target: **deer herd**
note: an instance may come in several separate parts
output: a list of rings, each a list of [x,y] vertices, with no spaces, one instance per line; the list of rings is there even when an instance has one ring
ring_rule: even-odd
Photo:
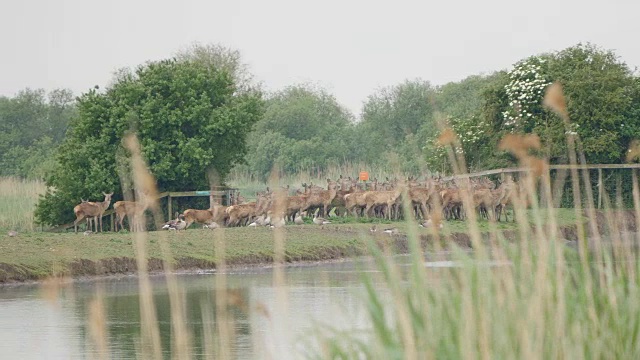
[[[288,223],[302,224],[304,216],[313,218],[313,223],[321,225],[330,223],[329,218],[350,215],[356,217],[375,217],[398,220],[406,217],[405,208],[417,219],[423,219],[425,224],[439,223],[442,218],[449,220],[464,220],[467,215],[463,204],[466,195],[479,216],[494,221],[507,220],[506,207],[514,208],[514,201],[519,201],[518,183],[508,176],[498,185],[486,177],[473,179],[445,181],[438,177],[427,177],[423,182],[411,177],[405,180],[390,179],[380,182],[376,179],[367,183],[341,176],[336,182],[328,178],[326,188],[311,184],[302,183],[302,188],[294,190],[287,186],[274,191],[267,187],[265,191],[257,192],[255,201],[247,202],[240,196],[230,199],[232,205],[226,206],[215,204],[207,210],[188,209],[164,226],[165,229],[186,229],[195,222],[207,228],[246,226],[254,227],[261,226],[280,227]],[[101,217],[110,204],[112,194],[105,194],[104,202],[93,202],[83,201],[74,208],[75,216],[74,227],[76,231],[79,222],[86,218],[89,226],[92,219],[97,232],[99,223],[102,232]],[[130,224],[142,224],[141,218],[147,208],[144,204],[128,201],[118,201],[113,205],[116,216],[115,229],[123,228],[123,220],[128,217]],[[144,229],[130,227],[131,231]]]

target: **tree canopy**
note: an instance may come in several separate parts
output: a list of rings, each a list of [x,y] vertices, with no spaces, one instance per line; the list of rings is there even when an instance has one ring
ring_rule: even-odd
[[[250,170],[264,180],[276,165],[282,170],[290,172],[313,167],[325,168],[328,164],[344,162],[350,155],[350,142],[353,125],[353,115],[338,103],[335,98],[324,90],[307,85],[295,85],[271,94],[267,100],[264,114],[249,137],[249,151],[247,158]]]
[[[55,89],[48,94],[42,89],[33,90],[28,88],[21,91],[13,98],[0,97],[0,175],[11,175],[29,178],[43,177],[45,173],[52,168],[54,163],[51,154],[63,139],[69,122],[75,112],[74,99],[71,91],[64,89]]]
[[[237,89],[233,74],[223,67],[217,68],[208,63],[187,59],[179,60],[171,59],[144,64],[133,73],[121,72],[113,85],[103,92],[92,89],[77,99],[77,115],[57,155],[57,166],[46,181],[50,189],[37,205],[36,217],[41,223],[56,224],[71,220],[74,214],[69,210],[82,198],[99,199],[102,192],[115,192],[116,199],[122,194],[119,175],[126,167],[126,154],[121,142],[126,132],[136,132],[140,140],[143,155],[157,180],[159,191],[209,189],[208,173],[212,170],[223,179],[235,164],[243,160],[246,152],[246,136],[260,116],[263,107],[259,90]]]

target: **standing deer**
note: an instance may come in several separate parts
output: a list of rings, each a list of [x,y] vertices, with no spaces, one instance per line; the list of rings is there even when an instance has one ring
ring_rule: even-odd
[[[134,224],[136,231],[144,231],[144,222],[139,219],[143,218],[145,210],[147,209],[148,205],[144,203],[140,202],[128,201],[117,201],[113,207],[116,214],[115,231],[118,232],[118,225],[120,225],[120,229],[123,229],[123,222],[125,217],[129,217],[129,225],[130,231],[134,231]]]
[[[102,231],[102,216],[111,203],[111,197],[114,193],[102,193],[106,196],[103,202],[84,202],[74,207],[74,214],[76,215],[76,219],[74,222],[74,230],[77,234],[77,224],[82,220],[86,218],[93,217],[97,219],[94,223],[95,225],[95,231],[97,232],[98,221],[100,224],[100,231]]]

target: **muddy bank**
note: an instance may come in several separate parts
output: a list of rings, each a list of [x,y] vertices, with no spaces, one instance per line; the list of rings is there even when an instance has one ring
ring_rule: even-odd
[[[129,257],[115,257],[97,260],[80,259],[67,264],[66,267],[58,266],[59,270],[54,275],[61,277],[82,278],[99,277],[117,275],[133,275],[137,273],[137,259]],[[323,249],[319,252],[309,256],[286,254],[285,259],[286,265],[305,263],[316,263],[343,259],[365,255],[364,249],[354,246],[343,248],[329,248]],[[0,284],[4,284],[41,281],[49,277],[54,273],[42,273],[21,265],[0,263]],[[218,264],[209,260],[190,257],[183,257],[175,260],[172,267],[174,271],[215,270]],[[272,265],[274,261],[273,256],[257,254],[227,260],[227,268],[248,267],[260,267]],[[152,258],[148,260],[147,267],[150,274],[157,274],[165,271],[162,259]]]
[[[77,259],[64,264],[58,263],[46,270],[33,268],[22,265],[0,263],[0,284],[40,281],[52,275],[80,278],[120,275],[132,275],[137,273],[137,260],[133,257],[111,257],[97,260]],[[285,265],[331,261],[360,256],[367,256],[368,252],[364,243],[352,243],[341,246],[321,246],[312,253],[285,253]],[[621,211],[608,218],[601,212],[596,213],[596,223],[598,231],[605,239],[611,228],[617,228],[619,232],[638,232],[634,211]],[[227,266],[231,268],[240,267],[261,267],[273,265],[273,255],[263,253],[227,257]],[[180,271],[213,270],[217,268],[215,261],[189,256],[177,258],[173,263],[173,270]],[[376,237],[379,247],[390,246],[397,254],[404,254],[410,251],[407,235],[401,234],[390,236],[381,234]],[[453,243],[462,248],[472,248],[471,236],[467,233],[457,232],[440,237],[440,248],[445,249]],[[577,225],[561,226],[558,230],[559,237],[570,243],[575,243],[578,239]],[[150,273],[160,273],[164,271],[163,261],[158,258],[150,258],[147,265]],[[435,239],[430,235],[422,234],[420,240],[422,249],[428,251],[433,248]],[[502,230],[500,235],[509,241],[519,241],[519,230]],[[333,229],[333,231],[350,234],[357,238],[358,232],[351,229]],[[482,241],[489,242],[496,234],[482,233]],[[584,228],[588,237],[594,236],[591,226],[585,224]],[[611,224],[612,219],[618,223]]]

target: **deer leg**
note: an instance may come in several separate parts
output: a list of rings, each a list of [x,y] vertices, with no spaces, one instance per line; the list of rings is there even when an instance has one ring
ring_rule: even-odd
[[[426,202],[424,203],[420,203],[420,211],[422,214],[422,218],[425,220],[427,220],[428,216],[428,212],[426,204]]]
[[[365,214],[368,219],[369,217],[369,213],[372,207],[372,204],[367,204],[365,210]]]
[[[80,221],[84,219],[86,217],[82,214],[78,214],[80,215],[76,215],[77,217],[75,221],[74,222],[74,230],[77,234],[77,225]]]

